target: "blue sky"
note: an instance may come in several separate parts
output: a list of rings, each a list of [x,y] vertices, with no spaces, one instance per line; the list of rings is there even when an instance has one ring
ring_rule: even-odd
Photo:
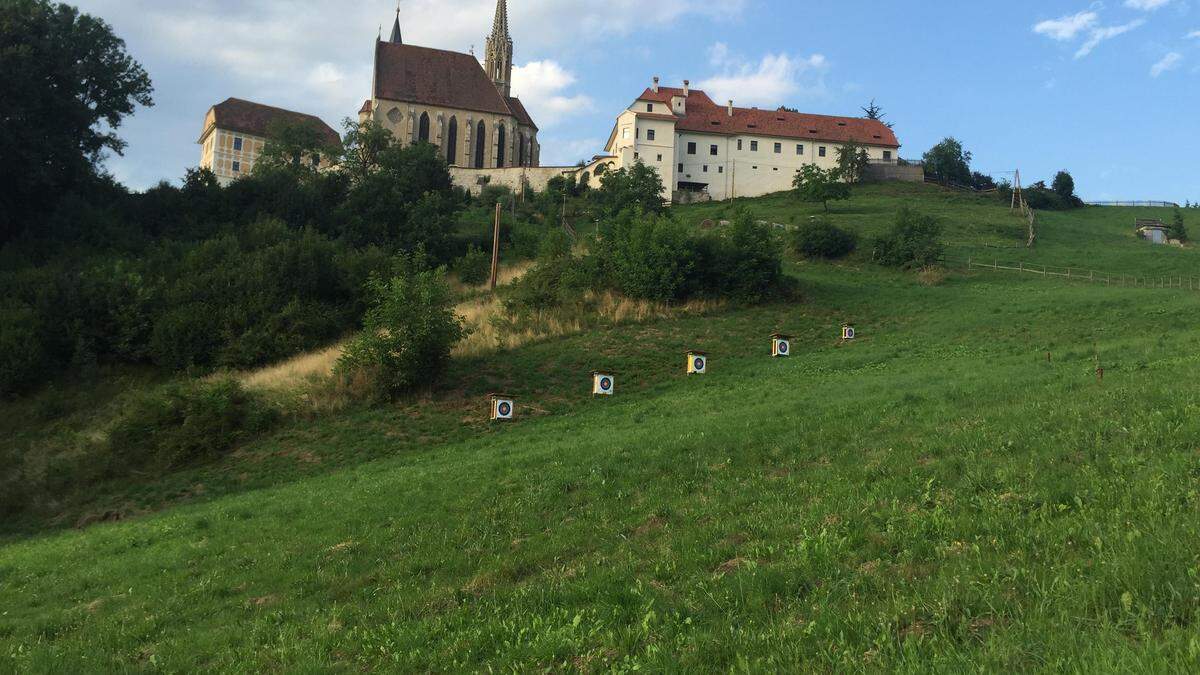
[[[721,102],[732,97],[738,105],[791,106],[812,113],[854,115],[871,97],[884,107],[902,142],[901,156],[916,158],[944,136],[955,135],[975,154],[975,169],[997,173],[1019,168],[1027,183],[1069,168],[1084,199],[1200,200],[1199,144],[1194,121],[1200,114],[1200,0],[1017,1],[881,0],[509,0],[516,69],[514,87],[540,125],[544,163],[568,164],[600,152],[616,115],[657,75],[673,86],[686,78]],[[154,79],[156,107],[139,110],[120,130],[130,144],[124,157],[109,158],[108,168],[131,188],[146,188],[161,179],[176,180],[200,158],[197,140],[206,108],[230,95],[317,114],[337,128],[369,96],[372,46],[381,23],[386,35],[396,8],[391,0],[289,2],[285,0],[80,0],[80,8],[108,20]],[[401,0],[401,21],[407,43],[480,53],[494,13],[495,0]]]

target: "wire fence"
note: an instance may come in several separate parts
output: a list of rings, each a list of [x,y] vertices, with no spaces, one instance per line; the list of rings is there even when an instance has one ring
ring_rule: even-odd
[[[1091,206],[1116,207],[1179,207],[1178,203],[1166,201],[1089,201],[1084,203]]]
[[[1022,262],[1007,262],[996,259],[982,259],[975,257],[969,257],[965,260],[944,259],[943,264],[964,267],[968,270],[985,269],[1000,271],[1009,271],[1024,274],[1039,275],[1045,278],[1055,277],[1063,279],[1096,283],[1113,286],[1136,288],[1175,289],[1200,291],[1200,278],[1188,277],[1177,275],[1164,276],[1160,275],[1133,275],[1075,267],[1064,267]]]

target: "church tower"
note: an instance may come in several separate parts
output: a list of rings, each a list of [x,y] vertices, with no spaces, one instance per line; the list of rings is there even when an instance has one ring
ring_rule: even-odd
[[[502,95],[507,98],[511,95],[511,82],[513,42],[509,33],[506,0],[498,0],[497,4],[492,33],[486,40],[485,53],[485,71]]]

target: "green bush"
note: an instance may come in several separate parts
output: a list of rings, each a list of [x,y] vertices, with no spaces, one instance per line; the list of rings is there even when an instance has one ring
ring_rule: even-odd
[[[839,259],[853,252],[857,245],[857,236],[852,232],[840,228],[823,219],[816,219],[799,225],[792,233],[792,247],[799,254],[809,258]]]
[[[350,378],[362,376],[369,381],[375,394],[381,397],[395,397],[435,381],[443,373],[453,346],[468,333],[454,312],[454,301],[441,269],[429,269],[422,252],[400,256],[397,275],[389,279],[374,275],[369,283],[370,306],[365,314],[362,332],[350,342],[336,366],[339,375]]]
[[[171,384],[139,394],[124,408],[108,431],[106,446],[108,477],[122,476],[135,471],[165,472],[219,458],[247,440],[269,429],[277,418],[277,412],[256,395],[244,389],[237,380],[221,379],[214,381],[193,381]]]
[[[942,227],[935,217],[919,214],[905,207],[898,214],[892,227],[888,233],[876,238],[873,243],[874,259],[880,265],[913,269],[939,264],[945,249],[938,239],[942,232]]]
[[[734,218],[729,228],[722,235],[721,244],[717,249],[720,255],[712,270],[719,272],[721,280],[718,286],[711,288],[710,292],[742,302],[754,303],[763,300],[770,291],[778,286],[783,275],[780,248],[769,224],[757,221],[747,212],[743,211]],[[708,265],[701,265],[697,270],[703,273]]]
[[[43,345],[41,321],[33,309],[26,304],[13,302],[0,305],[0,396],[6,395],[32,387],[51,374],[55,368]]]
[[[627,297],[659,301],[667,301],[684,297],[695,269],[697,253],[690,228],[665,216],[635,214],[627,209],[618,216],[605,234],[600,250],[613,287]]]
[[[491,265],[491,255],[479,248],[471,245],[463,256],[456,260],[454,264],[454,270],[461,282],[470,285],[480,285],[489,280]]]

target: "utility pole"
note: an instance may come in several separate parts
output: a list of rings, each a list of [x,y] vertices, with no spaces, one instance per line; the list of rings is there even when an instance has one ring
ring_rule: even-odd
[[[490,289],[494,292],[497,284],[498,264],[499,235],[501,215],[501,203],[497,201],[495,211],[492,257],[490,279]]]

